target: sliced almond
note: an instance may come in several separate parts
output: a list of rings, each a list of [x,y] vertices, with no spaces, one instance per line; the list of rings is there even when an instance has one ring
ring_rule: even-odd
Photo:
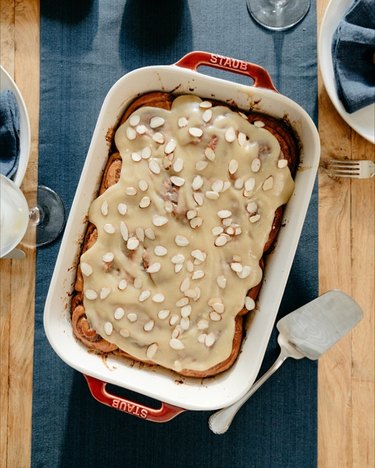
[[[127,314],[127,319],[131,322],[133,323],[137,321],[138,317],[138,315],[136,313],[132,312]]]
[[[183,117],[180,117],[178,120],[178,126],[181,128],[186,127],[188,125],[188,121],[187,118]]]
[[[207,147],[204,151],[204,153],[207,159],[212,162],[215,160],[216,156],[215,152],[211,147]]]
[[[144,229],[141,227],[137,227],[135,231],[136,236],[140,242],[143,242],[145,238],[145,236]]]
[[[225,132],[225,136],[224,134],[225,140],[229,143],[230,143],[236,140],[236,135],[235,131],[233,127],[229,127]]]
[[[150,119],[150,128],[155,129],[160,127],[164,125],[165,121],[165,119],[159,116],[155,116]]]
[[[172,176],[170,179],[173,185],[180,187],[184,185],[185,183],[185,179],[181,177],[177,176]]]
[[[205,100],[205,101],[200,102],[199,107],[203,109],[207,109],[212,107],[212,103],[209,101]]]
[[[117,207],[119,214],[124,215],[127,213],[127,205],[124,203],[119,203]]]
[[[193,272],[192,279],[194,280],[203,278],[205,276],[205,272],[202,270],[197,270]]]
[[[198,171],[202,171],[207,167],[208,163],[209,162],[205,161],[201,160],[202,161],[197,161],[195,165],[196,170]]]
[[[206,198],[213,200],[217,200],[219,197],[219,193],[215,191],[211,190],[212,191],[206,191],[205,194]]]
[[[126,289],[128,284],[126,279],[123,279],[119,281],[118,285],[118,289],[122,291]]]
[[[150,147],[148,146],[146,146],[146,147],[142,149],[141,154],[142,159],[149,159],[151,156],[152,152]]]
[[[136,114],[134,116],[134,114],[130,116],[129,120],[129,124],[134,127],[138,125],[140,121],[140,116]]]
[[[170,140],[165,146],[164,150],[165,154],[169,155],[169,154],[173,153],[176,147],[176,142],[174,140]]]
[[[219,210],[217,213],[218,217],[222,219],[229,218],[231,215],[232,217],[232,212],[229,210]]]
[[[117,320],[121,320],[125,315],[125,310],[121,307],[117,307],[114,312],[114,318]]]
[[[106,253],[102,256],[102,258],[103,262],[108,263],[112,262],[114,259],[114,254],[112,252],[108,252]]]
[[[137,194],[137,189],[135,187],[131,186],[125,189],[126,194],[130,196],[133,196]]]
[[[154,251],[155,255],[160,256],[164,256],[168,253],[167,249],[164,246],[158,245],[156,247],[155,245]]]
[[[209,315],[209,316],[212,321],[216,321],[216,322],[221,320],[222,318],[220,314],[214,311],[211,311]]]
[[[193,197],[198,206],[203,206],[204,202],[204,198],[202,193],[198,192],[194,192],[196,193],[193,193]]]
[[[235,189],[240,190],[243,188],[244,184],[244,182],[242,178],[239,178],[234,181],[234,185]]]
[[[252,172],[256,173],[259,172],[259,171],[261,167],[261,162],[259,158],[255,158],[251,163],[251,168]]]
[[[200,217],[196,217],[190,220],[190,226],[194,229],[195,229],[201,226],[203,222],[203,219]]]
[[[238,161],[234,159],[232,159],[229,164],[228,169],[229,172],[232,176],[238,169],[238,165],[239,167]]]
[[[245,308],[250,311],[254,309],[255,307],[255,301],[251,298],[248,295],[245,300]]]
[[[177,246],[183,247],[189,245],[189,240],[184,236],[180,235],[176,235],[175,238],[175,242]]]
[[[205,343],[206,347],[211,347],[215,343],[216,339],[215,335],[211,332],[212,333],[207,334],[205,339]]]
[[[146,196],[142,198],[139,203],[139,207],[142,208],[148,208],[146,207],[150,206],[151,202],[150,198],[147,196]]]
[[[143,302],[149,298],[151,294],[150,290],[143,290],[140,294],[138,298],[139,301],[142,302]]]
[[[145,228],[145,236],[150,240],[155,240],[155,234],[153,229],[151,228]]]
[[[140,181],[139,179],[138,185],[139,189],[144,192],[148,190],[149,186],[147,181],[143,179],[141,179]]]
[[[264,182],[262,186],[262,189],[265,191],[271,190],[273,188],[274,182],[273,176],[269,176]]]
[[[202,115],[202,118],[205,123],[208,123],[211,119],[213,114],[211,109],[208,109],[204,111]]]
[[[159,272],[161,268],[161,264],[157,262],[156,262],[152,264],[146,269],[147,273],[155,273]]]
[[[177,254],[171,258],[171,262],[174,264],[182,264],[185,260],[185,258],[183,254]]]
[[[265,125],[266,124],[262,121],[258,120],[256,121],[255,122],[254,120],[253,125],[259,128],[263,128]]]
[[[158,348],[158,344],[156,343],[151,343],[153,344],[149,345],[146,351],[146,355],[148,359],[153,359],[155,355],[157,352]]]
[[[241,147],[244,146],[244,145],[246,141],[246,136],[243,132],[239,132],[237,138],[238,142]]]
[[[149,168],[151,172],[157,175],[160,174],[161,170],[159,163],[154,159],[153,159],[149,161]]]
[[[169,341],[169,345],[172,349],[176,350],[180,350],[184,349],[184,345],[183,342],[175,338],[173,338]]]
[[[126,135],[128,139],[129,140],[133,140],[135,139],[137,135],[136,131],[132,127],[128,127],[126,130]]]
[[[153,215],[152,220],[152,222],[155,226],[159,227],[164,225],[168,223],[168,219],[166,217],[159,215]]]
[[[152,296],[152,301],[156,303],[161,303],[165,301],[165,297],[164,294],[160,293],[157,293]]]
[[[90,300],[94,300],[97,299],[98,295],[96,291],[92,289],[87,289],[85,292],[85,297]]]
[[[154,327],[154,320],[149,320],[151,321],[146,322],[143,327],[144,331],[148,332],[152,331],[152,330]]]
[[[83,262],[80,263],[80,268],[83,275],[87,277],[91,275],[93,272],[92,266],[87,263]]]
[[[165,140],[163,134],[159,132],[155,132],[152,137],[152,138],[155,142],[159,144],[163,144]]]
[[[180,312],[182,317],[189,317],[191,313],[192,309],[191,305],[186,305],[182,307]]]
[[[204,182],[203,178],[199,175],[195,176],[192,182],[192,186],[193,190],[198,190],[202,187]]]
[[[109,206],[107,201],[106,200],[104,201],[103,202],[101,206],[101,212],[103,216],[107,216],[109,211]]]
[[[169,317],[170,311],[166,309],[165,309],[158,311],[158,317],[160,320],[164,320]]]
[[[110,295],[111,291],[111,289],[106,287],[102,287],[104,288],[101,288],[100,293],[99,292],[100,299],[104,300],[105,299]]]
[[[227,281],[225,277],[226,276],[221,275],[219,276],[218,276],[216,281],[217,281],[218,286],[222,289],[224,289],[226,286]]]
[[[204,330],[208,328],[209,326],[209,322],[207,321],[208,320],[202,319],[198,321],[197,325],[197,329],[200,330]]]
[[[141,161],[142,158],[140,154],[136,152],[132,152],[134,153],[131,153],[131,158],[134,162],[138,162]]]
[[[128,250],[134,250],[138,248],[139,244],[139,240],[135,237],[130,237],[127,242],[127,246]]]
[[[245,189],[247,192],[251,192],[254,188],[255,186],[255,179],[252,177],[251,177],[246,180],[244,185]]]
[[[277,167],[280,169],[282,169],[288,166],[288,161],[285,159],[279,159],[277,163]]]
[[[190,127],[188,131],[191,136],[199,138],[200,137],[203,135],[203,130],[201,128],[195,127]]]
[[[249,217],[249,221],[252,223],[255,223],[259,221],[260,219],[260,214],[256,214],[254,215],[253,215]]]
[[[228,237],[225,235],[221,235],[217,237],[214,243],[215,245],[220,247],[225,245],[228,241]]]
[[[177,173],[181,172],[182,171],[184,166],[184,162],[183,159],[179,158],[177,158],[173,164],[173,170]]]
[[[104,327],[104,331],[107,336],[110,336],[112,334],[113,330],[113,326],[111,322],[105,322]]]

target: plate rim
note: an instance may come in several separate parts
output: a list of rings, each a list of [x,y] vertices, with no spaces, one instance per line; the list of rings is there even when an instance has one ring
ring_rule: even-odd
[[[347,112],[338,97],[334,80],[333,64],[331,50],[333,34],[340,21],[347,9],[353,0],[330,0],[321,23],[318,41],[318,59],[319,67],[323,82],[328,95],[337,112],[350,127],[365,139],[375,145],[375,123],[365,127],[357,121],[356,117],[365,114],[363,113],[375,114],[375,103],[365,107],[351,114]]]

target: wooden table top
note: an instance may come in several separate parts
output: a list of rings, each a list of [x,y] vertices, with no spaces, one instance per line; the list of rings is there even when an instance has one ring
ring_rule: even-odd
[[[322,146],[321,165],[319,173],[319,286],[321,293],[334,288],[339,288],[353,297],[363,308],[365,316],[361,323],[322,358],[318,366],[318,463],[320,468],[347,467],[374,467],[374,402],[375,398],[374,379],[375,359],[374,328],[374,180],[334,180],[327,175],[325,165],[330,158],[375,159],[375,147],[355,133],[339,116],[330,102],[319,75],[319,129]],[[24,247],[27,255],[24,261],[0,260],[0,299],[1,303],[0,324],[0,467],[30,467],[34,307],[35,249]],[[0,28],[0,62],[13,76],[22,93],[29,111],[32,134],[32,146],[30,162],[22,187],[25,192],[35,189],[37,184],[39,98],[39,0],[0,0],[1,21]],[[317,0],[317,6],[319,25],[329,0]]]

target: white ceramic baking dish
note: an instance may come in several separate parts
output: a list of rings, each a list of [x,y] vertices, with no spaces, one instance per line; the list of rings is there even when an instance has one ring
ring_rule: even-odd
[[[93,396],[103,403],[139,417],[155,421],[167,421],[183,410],[212,410],[227,406],[241,397],[252,385],[260,368],[282,297],[299,239],[311,195],[320,157],[320,145],[316,127],[306,112],[296,103],[276,91],[267,72],[257,65],[205,52],[192,52],[172,66],[154,66],[138,69],[127,74],[117,81],[107,95],[102,106],[73,203],[48,293],[44,314],[44,324],[47,337],[55,352],[69,365],[85,375]],[[272,254],[268,257],[264,275],[264,280],[254,316],[249,327],[238,358],[234,365],[226,372],[213,378],[202,379],[182,378],[172,372],[136,364],[132,361],[113,357],[105,360],[90,352],[73,337],[70,319],[70,298],[80,246],[86,227],[87,214],[91,202],[96,194],[108,153],[107,131],[116,125],[124,110],[132,100],[141,94],[156,90],[188,93],[232,103],[245,110],[251,108],[279,117],[287,117],[297,132],[302,144],[301,163],[295,179],[295,190],[285,210],[283,225]],[[131,390],[163,402],[160,409],[155,410],[109,393],[106,388],[107,383]],[[253,80],[251,85],[246,86],[196,72],[200,65],[215,67],[246,75]]]

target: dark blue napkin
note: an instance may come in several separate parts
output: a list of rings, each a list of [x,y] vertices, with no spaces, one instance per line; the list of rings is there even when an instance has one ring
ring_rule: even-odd
[[[375,5],[374,0],[354,0],[335,32],[333,38],[332,49],[333,63],[338,95],[345,108],[348,113],[352,113],[370,104],[375,102]]]
[[[268,69],[278,89],[301,105],[317,121],[316,11],[313,7],[302,22],[290,31],[283,33],[268,32],[251,20],[244,0],[165,0],[158,2],[151,0],[41,0],[41,77],[38,174],[40,183],[48,185],[60,194],[69,209],[72,202],[102,102],[113,83],[124,74],[136,68],[157,64],[172,64],[191,50],[202,50],[257,63]],[[241,409],[228,433],[221,436],[214,435],[208,428],[209,412],[189,411],[164,424],[151,423],[117,411],[98,403],[90,394],[83,376],[69,367],[51,349],[43,330],[43,309],[59,246],[58,242],[37,250],[37,272],[35,322],[32,452],[32,468],[265,468],[315,468],[317,464],[317,383],[316,362],[288,360],[276,375]],[[318,295],[317,248],[317,193],[315,189],[280,312],[280,317],[314,298]],[[274,331],[265,358],[261,373],[276,359],[279,350]],[[236,82],[251,84],[247,77],[211,69],[208,73]],[[116,388],[110,390],[140,402],[144,402],[144,397]],[[208,72],[203,66],[200,72]]]
[[[20,145],[19,138],[19,133],[20,129],[19,122],[19,111],[17,102],[13,92],[9,90],[5,90],[0,93],[0,173],[8,177],[12,177],[17,170],[18,166]]]

